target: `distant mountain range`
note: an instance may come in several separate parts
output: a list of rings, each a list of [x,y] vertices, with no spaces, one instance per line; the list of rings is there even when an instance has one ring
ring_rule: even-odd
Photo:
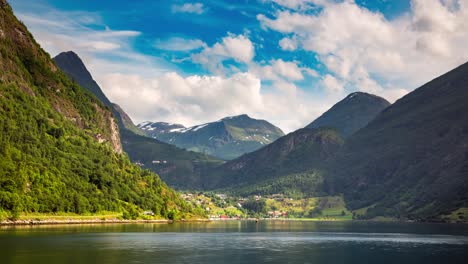
[[[138,125],[139,128],[146,132],[146,134],[161,141],[172,144],[185,149],[208,154],[224,159],[233,159],[243,154],[251,152],[271,143],[285,134],[281,130],[268,122],[264,120],[259,120],[251,118],[247,115],[238,115],[240,116],[227,117],[215,122],[208,123],[187,128],[182,125],[162,122],[144,122]]]
[[[144,132],[135,126],[131,119],[120,106],[111,103],[94,80],[84,64],[77,54],[72,51],[61,53],[54,58],[54,60],[59,68],[63,70],[69,77],[83,87],[87,89],[97,97],[107,106],[111,109],[118,123],[123,150],[127,153],[132,161],[159,174],[161,178],[173,187],[198,186],[200,179],[200,174],[206,169],[222,162],[208,155],[184,150],[177,147],[146,136]]]

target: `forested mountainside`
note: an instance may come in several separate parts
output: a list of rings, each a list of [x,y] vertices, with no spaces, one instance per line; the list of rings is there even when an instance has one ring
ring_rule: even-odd
[[[304,128],[289,134],[280,138],[273,143],[261,149],[251,153],[246,154],[234,160],[225,163],[209,173],[211,177],[205,183],[206,188],[224,188],[228,187],[235,188],[243,187],[247,185],[270,183],[272,179],[309,171],[318,170],[324,165],[326,160],[331,159],[339,149],[343,143],[343,139],[336,130],[328,128],[320,128],[314,129]]]
[[[468,206],[468,64],[467,63],[413,91],[390,106],[383,99],[367,94],[351,94],[314,122],[315,129],[305,128],[292,133],[255,152],[247,154],[221,165],[212,174],[207,188],[222,188],[233,193],[246,194],[265,194],[284,193],[297,196],[336,195],[343,194],[349,209],[356,211],[360,218],[389,217],[407,219],[440,219],[457,210],[463,210]],[[375,109],[373,118],[367,117],[365,123],[360,115],[352,114],[355,120],[346,119],[342,122],[331,122],[338,108],[340,113],[353,113],[353,109],[360,108],[348,102],[356,97],[375,100],[383,110],[379,113]],[[348,135],[345,139],[339,135]],[[360,123],[363,127],[355,126]],[[323,127],[319,127],[322,121]]]
[[[205,185],[215,188],[230,188],[235,185],[240,190],[233,190],[237,193],[253,192],[254,187],[265,193],[286,192],[299,194],[323,193],[322,178],[322,169],[327,161],[333,158],[334,154],[338,152],[346,137],[363,127],[384,108],[390,105],[385,99],[371,94],[357,92],[349,95],[335,105],[305,128],[298,130],[280,138],[269,145],[254,152],[249,153],[220,166],[211,174],[219,177],[211,177]],[[303,187],[309,185],[309,189]]]
[[[331,191],[345,194],[347,205],[352,209],[368,207],[366,217],[381,216],[389,216],[430,219],[463,207],[468,207],[468,62],[419,88],[405,96],[386,109],[365,127],[349,138],[335,159],[329,166],[329,176]]]
[[[132,164],[122,152],[118,127],[109,108],[89,92],[73,82],[57,68],[50,56],[38,45],[27,29],[14,15],[11,8],[5,1],[1,0],[0,5],[0,191],[0,210],[16,214],[20,212],[68,212],[81,213],[107,211],[121,212],[147,209],[152,210],[158,215],[167,217],[175,212],[190,213],[192,208],[179,198],[178,194],[166,186],[157,175]]]

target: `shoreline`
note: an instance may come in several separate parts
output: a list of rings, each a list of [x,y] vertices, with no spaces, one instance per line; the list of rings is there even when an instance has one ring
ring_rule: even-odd
[[[89,225],[96,224],[146,224],[150,223],[157,224],[171,224],[177,222],[211,222],[207,219],[181,220],[176,220],[178,221],[164,219],[154,220],[147,220],[143,219],[131,220],[109,219],[73,219],[55,220],[51,219],[45,220],[39,220],[31,219],[29,220],[16,220],[14,221],[8,220],[0,222],[0,226],[22,226],[45,225],[66,225],[89,224]]]
[[[419,221],[397,221],[393,220],[391,221],[359,220],[337,220],[315,219],[283,219],[279,218],[275,219],[263,218],[258,219],[254,218],[245,218],[243,219],[185,219],[179,220],[157,219],[151,220],[139,219],[135,220],[113,219],[62,219],[64,220],[52,219],[39,220],[35,219],[9,220],[0,222],[0,227],[5,226],[24,226],[47,225],[75,225],[84,224],[88,225],[99,224],[161,224],[184,223],[204,223],[213,222],[236,221],[247,221],[264,222],[268,221],[281,222],[287,221],[296,222],[370,222],[382,222],[405,223],[421,223],[444,224],[468,224],[468,222],[461,222]]]

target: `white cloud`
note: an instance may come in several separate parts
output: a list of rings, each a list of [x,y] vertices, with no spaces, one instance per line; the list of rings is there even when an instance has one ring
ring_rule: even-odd
[[[305,10],[310,9],[315,7],[313,6],[322,6],[334,0],[263,0],[266,2],[273,2],[280,6],[291,9],[298,10]]]
[[[407,93],[411,89],[463,61],[467,58],[466,48],[468,27],[462,18],[468,17],[466,1],[453,1],[419,0],[413,2],[412,12],[391,21],[381,15],[359,7],[351,1],[336,3],[332,1],[302,1],[310,7],[314,4],[321,4],[322,12],[309,12],[299,5],[292,3],[291,7],[279,8],[273,19],[259,14],[258,18],[264,28],[283,32],[284,36],[278,43],[283,50],[294,51],[301,49],[315,53],[329,73],[322,76],[297,59],[268,58],[261,62],[255,61],[256,49],[261,45],[254,45],[248,33],[237,35],[228,33],[216,43],[209,46],[199,39],[187,39],[176,37],[157,41],[154,46],[159,49],[197,52],[188,58],[206,68],[212,73],[206,76],[194,75],[187,76],[177,71],[174,65],[134,50],[132,43],[142,34],[138,31],[113,30],[105,27],[97,14],[57,12],[20,14],[20,18],[29,26],[40,44],[54,55],[61,51],[74,50],[81,56],[95,78],[111,100],[121,105],[135,121],[167,121],[193,125],[216,120],[226,116],[247,113],[253,117],[265,119],[279,126],[287,132],[304,126],[345,96],[345,91],[360,90],[378,94],[392,101]],[[299,81],[308,81],[307,75],[315,78],[308,89],[297,87]],[[321,88],[326,92],[316,92]]]
[[[206,44],[202,41],[198,39],[190,39],[178,37],[174,37],[164,40],[157,40],[154,45],[157,49],[172,51],[188,51],[195,50],[201,48],[206,47]]]
[[[311,121],[311,116],[317,116],[325,107],[306,107],[315,102],[320,106],[324,103],[310,98],[292,84],[288,83],[280,83],[269,91],[264,91],[259,78],[252,73],[241,73],[235,74],[230,77],[208,76],[200,76],[196,75],[184,77],[174,72],[170,72],[158,77],[145,77],[134,74],[114,73],[103,76],[100,82],[110,97],[111,101],[117,102],[138,122],[148,120],[177,122],[188,126],[216,120],[223,117],[247,113],[253,117],[266,119],[280,126],[288,132],[298,128]]]
[[[28,29],[33,32],[36,39],[50,54],[55,55],[63,51],[72,50],[79,53],[88,58],[93,58],[100,54],[108,56],[113,56],[128,60],[138,61],[141,62],[147,59],[132,50],[129,41],[140,35],[140,32],[131,30],[113,30],[99,24],[92,24],[92,26],[99,26],[103,29],[93,29],[87,26],[94,21],[100,21],[96,14],[90,14],[83,12],[59,12],[52,9],[40,15],[31,13],[16,13],[21,20],[28,25]]]
[[[292,34],[297,42],[297,47],[316,53],[319,59],[335,77],[340,79],[348,90],[364,90],[385,94],[387,90],[398,91],[413,89],[468,60],[468,52],[465,46],[468,40],[468,0],[412,0],[410,12],[392,20],[386,19],[382,14],[370,11],[357,5],[354,1],[345,1],[338,3],[331,1],[322,1],[322,10],[318,12],[306,12],[291,10],[278,11],[273,19],[261,14],[257,16],[263,28],[281,32],[289,36],[283,42],[282,49],[293,48],[286,45]],[[339,87],[327,75],[323,80],[331,87]]]
[[[102,75],[113,71],[132,72],[151,75],[160,74],[171,69],[169,64],[161,60],[142,54],[134,49],[132,43],[135,39],[141,35],[141,32],[133,30],[115,30],[111,29],[102,23],[102,19],[98,13],[86,12],[78,12],[58,11],[46,5],[37,3],[33,7],[32,12],[30,9],[23,7],[20,12],[14,12],[28,27],[42,47],[53,56],[61,52],[72,50],[76,52],[97,79]]]
[[[344,91],[344,86],[342,82],[341,82],[333,76],[329,74],[327,74],[322,80],[322,84],[326,91],[330,93],[340,93]]]
[[[279,5],[292,9],[299,9],[304,8],[311,2],[308,0],[270,0],[273,2]]]
[[[86,49],[94,50],[99,51],[106,51],[115,50],[121,47],[118,43],[107,42],[103,41],[90,41],[88,42],[82,42],[78,44],[80,46]]]
[[[205,47],[200,53],[192,55],[192,58],[195,63],[198,63],[203,65],[211,71],[218,74],[226,73],[222,62],[227,60],[232,59],[240,63],[250,63],[255,55],[254,45],[249,38],[243,35],[237,35],[229,34],[225,37],[219,42],[215,43],[212,47]]]
[[[316,72],[313,70],[306,67],[300,67],[297,62],[291,61],[284,61],[281,59],[277,59],[275,60],[271,60],[268,65],[262,66],[254,63],[250,64],[249,70],[264,80],[277,80],[299,81],[304,79],[303,72],[311,76],[317,77]]]
[[[297,43],[296,39],[292,38],[289,38],[285,37],[279,41],[279,45],[283,50],[292,51],[296,50],[297,48]]]
[[[204,5],[201,3],[186,3],[182,5],[173,5],[172,8],[172,12],[175,13],[188,13],[199,14],[203,14],[205,10],[204,9]]]
[[[322,98],[298,89],[289,79],[299,80],[315,71],[299,65],[295,61],[272,60],[262,67],[269,66],[276,77],[272,86],[262,85],[260,73],[249,70],[257,65],[253,60],[255,53],[254,46],[247,36],[229,34],[220,41],[209,47],[204,47],[199,56],[209,61],[217,63],[231,59],[248,66],[248,72],[232,74],[226,77],[213,75],[203,76],[194,75],[185,77],[175,72],[171,66],[152,57],[140,53],[133,49],[131,44],[141,33],[137,31],[125,30],[114,31],[101,24],[86,26],[93,20],[72,16],[68,12],[46,11],[36,13],[23,13],[19,16],[27,25],[41,45],[53,55],[63,51],[73,50],[81,57],[92,74],[110,100],[118,104],[137,122],[148,120],[177,122],[187,125],[193,125],[216,120],[226,116],[246,113],[256,118],[265,119],[280,127],[287,133],[309,123],[335,102],[337,98]],[[188,43],[193,47],[201,43],[195,40],[185,42],[177,40],[180,45],[173,45],[181,49]],[[95,17],[95,23],[101,20],[95,13],[86,17]]]

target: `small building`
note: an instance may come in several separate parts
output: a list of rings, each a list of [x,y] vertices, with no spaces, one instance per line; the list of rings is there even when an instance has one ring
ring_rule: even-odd
[[[223,200],[225,200],[227,197],[227,195],[225,194],[216,194],[217,197]]]
[[[155,215],[153,211],[149,210],[150,211],[144,211],[143,214],[145,215],[154,216]]]
[[[225,215],[220,215],[219,218],[223,220],[229,219],[229,216]]]

